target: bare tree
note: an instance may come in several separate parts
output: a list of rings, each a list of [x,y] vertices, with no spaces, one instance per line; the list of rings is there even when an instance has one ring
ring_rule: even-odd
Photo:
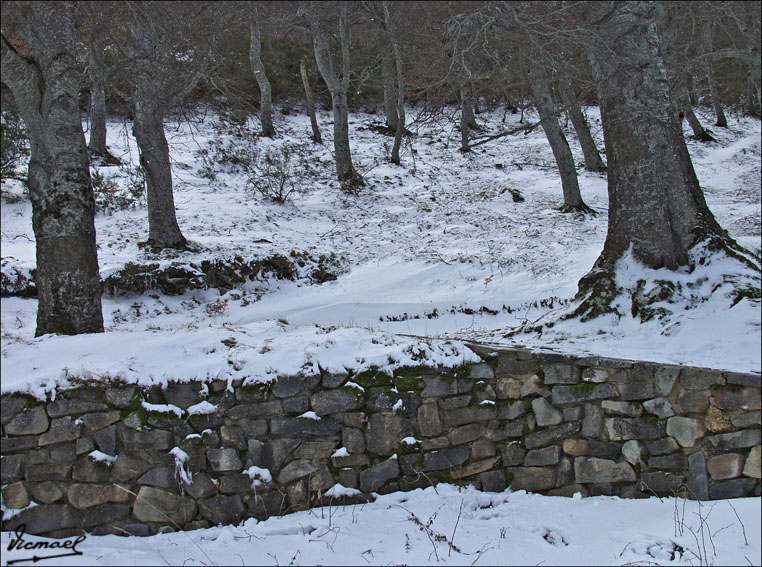
[[[97,257],[94,221],[95,208],[88,163],[88,158],[78,104],[82,78],[75,56],[74,29],[74,5],[70,2],[19,2],[4,5],[1,45],[3,82],[10,88],[24,120],[31,147],[28,182],[33,212],[33,227],[36,241],[37,267],[35,279],[39,302],[38,306],[36,336],[49,333],[68,334],[102,332],[101,287]]]
[[[549,81],[542,69],[542,65],[534,64],[530,73],[531,86],[542,127],[550,145],[561,177],[564,203],[560,210],[564,212],[593,212],[582,200],[574,160],[568,142],[558,121],[558,113],[550,92]]]
[[[383,7],[385,26],[391,42],[396,72],[396,90],[397,94],[396,107],[397,122],[394,143],[391,155],[391,162],[400,166],[400,157],[399,153],[402,138],[404,134],[406,117],[404,106],[404,92],[405,84],[404,79],[402,55],[400,45],[395,30],[390,13],[388,0],[383,0]]]
[[[205,73],[212,56],[216,31],[214,25],[207,25],[207,49],[198,54],[199,48],[190,42],[194,25],[213,9],[208,4],[194,5],[192,13],[176,13],[182,6],[157,2],[128,2],[130,40],[123,45],[130,62],[127,68],[132,76],[133,92],[127,98],[131,100],[134,112],[133,132],[140,150],[140,162],[146,177],[149,229],[148,244],[154,248],[185,248],[186,242],[177,222],[168,145],[164,130],[163,119],[167,110],[176,106],[193,90]]]
[[[251,67],[260,91],[260,118],[262,125],[262,135],[266,137],[275,137],[275,132],[272,119],[272,92],[270,83],[265,72],[265,69],[261,59],[261,42],[260,19],[256,3],[252,1],[249,26],[250,34],[250,43],[249,58]]]
[[[344,189],[350,192],[355,191],[365,184],[363,178],[355,169],[352,162],[349,140],[347,95],[350,78],[350,61],[349,57],[350,43],[347,2],[340,1],[338,5],[338,22],[341,57],[340,73],[337,72],[330,43],[330,38],[324,20],[323,5],[313,2],[306,6],[302,6],[301,11],[308,20],[312,36],[317,66],[331,94],[334,119],[334,147],[337,175]]]

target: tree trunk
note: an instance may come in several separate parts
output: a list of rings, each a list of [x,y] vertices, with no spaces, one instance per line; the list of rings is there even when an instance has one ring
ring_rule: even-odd
[[[88,157],[79,111],[81,76],[75,56],[73,5],[68,2],[32,3],[23,16],[33,37],[26,37],[29,52],[22,55],[2,38],[3,81],[13,92],[14,98],[24,119],[31,148],[28,183],[32,206],[37,265],[35,280],[38,296],[36,337],[47,333],[72,334],[103,332],[101,298],[102,290],[98,267],[94,220],[95,206],[89,171]]]
[[[679,108],[679,115],[686,118],[693,132],[695,138],[703,142],[717,141],[703,127],[692,109],[689,98],[687,87],[683,86],[678,86],[676,90],[678,91],[677,96],[677,100]]]
[[[597,38],[588,43],[588,53],[597,85],[608,160],[609,221],[607,238],[598,264],[613,265],[629,248],[641,262],[654,269],[665,268],[672,270],[689,265],[691,247],[710,236],[727,237],[707,207],[684,142],[677,114],[670,101],[666,73],[659,49],[654,6],[651,2],[612,3],[609,16],[591,24]],[[607,5],[594,5],[593,11],[606,9]]]
[[[140,163],[145,173],[146,181],[149,228],[148,244],[155,248],[184,248],[187,242],[180,230],[176,217],[169,150],[164,130],[161,110],[153,104],[150,95],[138,87],[135,94],[135,118],[133,129],[140,153]]]
[[[677,113],[671,100],[665,67],[661,54],[656,25],[656,8],[653,2],[622,2],[618,3],[588,3],[583,9],[590,33],[587,49],[598,94],[608,162],[609,220],[604,247],[592,270],[580,280],[577,298],[582,300],[571,316],[587,320],[605,313],[618,312],[615,305],[619,292],[616,282],[615,262],[629,252],[649,268],[676,270],[684,266],[692,267],[691,248],[709,239],[716,245],[736,245],[719,225],[707,206],[686,147]],[[637,300],[633,295],[633,310]]]
[[[399,152],[403,135],[404,135],[406,117],[404,106],[404,85],[403,64],[400,46],[394,29],[389,10],[388,1],[382,2],[386,25],[391,41],[396,70],[397,86],[396,113],[398,117],[393,148],[391,155],[391,162],[397,165],[401,163]]]
[[[275,131],[272,120],[272,102],[271,85],[266,75],[264,66],[261,60],[261,38],[259,22],[255,15],[250,24],[250,49],[249,53],[250,65],[258,85],[260,92],[260,118],[262,125],[262,135],[271,138],[275,136]]]
[[[307,13],[312,31],[314,49],[318,68],[331,94],[334,119],[334,148],[338,180],[342,182],[342,189],[352,193],[364,184],[362,177],[356,172],[352,164],[348,130],[347,92],[349,87],[349,45],[350,41],[347,17],[347,6],[342,1],[339,5],[339,35],[342,58],[341,77],[337,75],[334,69],[334,63],[329,44],[329,40],[317,13],[312,11]]]
[[[394,65],[393,53],[390,52],[385,44],[381,49],[382,63],[382,72],[385,118],[387,127],[392,131],[396,131],[398,126],[397,101],[395,88]]]
[[[716,117],[716,126],[727,128],[727,121],[719,95],[719,91],[716,84],[712,62],[708,61],[706,69],[706,74],[712,102]],[[702,34],[703,44],[702,51],[705,53],[711,53],[712,49],[712,22],[706,17],[702,23]]]
[[[88,46],[88,71],[90,98],[89,116],[90,120],[90,133],[88,147],[91,154],[104,157],[108,155],[107,146],[105,80],[105,70],[103,46],[93,41]]]
[[[475,119],[473,105],[472,90],[469,85],[465,85],[460,89],[462,122],[464,120],[469,129],[476,130],[480,129]]]
[[[307,109],[310,119],[312,134],[312,140],[316,143],[322,143],[322,138],[320,133],[315,111],[315,107],[306,68],[306,57],[303,57],[300,62],[300,72],[305,92]]]
[[[719,96],[719,92],[714,78],[713,71],[710,64],[707,74],[707,78],[709,85],[712,102],[716,117],[715,125],[721,127],[727,128],[728,126],[727,119]]]
[[[584,157],[585,167],[588,171],[592,171],[601,172],[606,171],[606,167],[601,158],[590,131],[587,121],[582,112],[571,82],[568,77],[564,77],[559,82],[560,90],[563,102],[577,134]]]
[[[460,89],[460,152],[466,152],[471,151],[468,141],[469,138],[468,133],[469,129],[468,122],[468,104],[465,92],[465,87]]]
[[[580,211],[584,212],[590,210],[584,203],[581,197],[573,156],[563,131],[559,124],[556,112],[556,108],[551,97],[547,81],[544,77],[537,75],[533,73],[530,79],[536,105],[541,121],[542,127],[551,146],[561,178],[564,200],[562,212]]]

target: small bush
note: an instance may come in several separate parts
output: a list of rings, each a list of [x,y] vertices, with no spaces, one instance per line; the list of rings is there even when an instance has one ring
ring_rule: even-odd
[[[106,214],[112,214],[117,211],[135,208],[142,203],[145,192],[145,176],[141,166],[134,167],[120,168],[120,174],[105,175],[95,168],[91,169],[91,179],[97,210]],[[126,180],[121,187],[118,179],[126,175]]]
[[[0,121],[0,181],[4,182],[8,179],[15,179],[26,183],[26,179],[20,169],[29,158],[30,153],[29,144],[21,117],[15,109],[9,107],[2,110]]]

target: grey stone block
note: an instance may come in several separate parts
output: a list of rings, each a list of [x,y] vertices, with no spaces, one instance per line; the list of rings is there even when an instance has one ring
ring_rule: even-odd
[[[501,448],[502,462],[504,466],[515,466],[520,465],[523,463],[526,452],[519,441],[506,444]]]
[[[722,482],[710,487],[709,494],[711,499],[721,499],[736,498],[751,495],[756,483],[755,479],[749,478],[739,478],[732,480]]]
[[[638,489],[647,494],[652,493],[673,495],[677,494],[680,488],[684,483],[686,478],[684,474],[657,471],[655,472],[643,473],[640,477],[638,484]]]
[[[270,423],[271,433],[275,436],[297,436],[301,435],[308,436],[325,437],[340,434],[341,430],[341,424],[331,419],[325,418],[318,420],[304,418],[284,419],[279,419],[273,418]]]
[[[640,417],[643,413],[643,407],[638,403],[615,400],[603,400],[601,403],[601,407],[604,411],[605,414],[612,415],[630,417]]]
[[[209,448],[207,451],[207,458],[213,471],[217,472],[240,471],[244,467],[236,449],[230,448]]]
[[[293,397],[298,394],[302,394],[308,392],[314,388],[319,384],[321,379],[320,375],[313,375],[311,376],[303,376],[279,377],[272,387],[272,392],[276,397],[283,398]]]
[[[700,500],[705,500],[709,498],[709,482],[706,464],[706,458],[703,452],[699,451],[692,454],[688,458],[689,468],[688,487],[693,494]]]
[[[648,464],[649,468],[654,469],[681,470],[688,470],[688,458],[683,453],[675,453],[664,456],[653,456],[648,459]]]
[[[245,516],[247,509],[239,495],[232,496],[216,496],[205,500],[199,503],[199,511],[202,516],[214,525],[237,523]]]
[[[572,437],[581,431],[581,426],[579,422],[568,422],[553,427],[535,432],[526,436],[524,442],[527,449],[533,449],[549,445],[561,441],[566,438]]]
[[[470,448],[466,446],[455,447],[427,453],[424,454],[424,472],[440,470],[444,470],[455,467],[463,463],[469,458],[470,452]]]
[[[657,395],[656,388],[653,382],[636,381],[635,381],[618,384],[619,396],[619,400],[646,400],[654,397]]]
[[[551,468],[525,467],[516,467],[508,470],[513,477],[510,483],[511,490],[525,490],[529,492],[537,492],[552,489],[556,487],[556,471]]]
[[[561,449],[558,445],[528,451],[524,459],[524,467],[543,466],[554,465],[559,463],[561,455]]]
[[[178,480],[175,475],[175,470],[164,467],[156,467],[143,474],[138,480],[138,484],[158,487],[177,491],[179,484]]]
[[[283,409],[281,400],[274,400],[265,402],[245,404],[233,406],[225,412],[225,416],[235,420],[246,418],[260,418],[258,419],[279,417],[283,415]]]
[[[573,389],[572,387],[563,385],[553,387],[551,400],[554,405],[562,405],[595,400],[599,400],[617,397],[617,393],[613,385],[609,383],[603,383],[595,386],[591,389]]]
[[[82,527],[83,523],[82,513],[69,505],[61,504],[51,504],[28,508],[12,518],[2,528],[14,531],[22,524],[26,526],[26,534],[41,535],[59,530]]]
[[[662,421],[652,422],[639,418],[606,418],[605,423],[606,430],[610,440],[625,440],[636,439],[641,440],[662,438],[665,434],[666,424]]]
[[[532,408],[535,415],[537,425],[541,427],[560,424],[563,420],[563,416],[562,412],[555,408],[548,401],[541,397],[533,400],[531,403]]]
[[[544,367],[544,382],[546,385],[559,384],[577,384],[580,380],[580,368],[567,364],[550,364],[545,366]]]
[[[134,502],[132,514],[135,519],[144,522],[171,523],[173,522],[182,526],[188,522],[193,520],[196,515],[197,509],[196,503],[192,499],[157,488],[143,485],[140,489]]]
[[[344,411],[350,411],[359,409],[363,406],[364,398],[362,391],[354,388],[342,388],[344,389],[323,390],[315,393],[310,396],[311,405],[313,409],[318,415],[322,416]]]
[[[75,400],[58,399],[47,405],[47,413],[52,418],[64,416],[73,416],[88,413],[106,411],[110,410],[105,403]]]
[[[35,435],[47,432],[50,422],[44,406],[37,406],[35,407],[27,408],[19,413],[5,426],[4,431],[6,435]]]
[[[389,459],[360,472],[360,488],[363,492],[368,493],[376,491],[389,481],[400,476],[399,464],[397,459]]]
[[[455,428],[449,433],[448,437],[452,445],[458,445],[471,442],[483,437],[486,428],[480,424],[471,424]]]
[[[78,439],[81,434],[81,426],[77,423],[72,421],[71,417],[67,416],[57,419],[53,419],[50,424],[48,431],[40,435],[38,441],[38,445],[42,446],[70,441]]]
[[[705,445],[719,451],[725,451],[752,447],[760,444],[761,437],[761,433],[760,429],[748,429],[744,430],[716,435],[708,436],[704,438]]]
[[[371,416],[368,422],[368,427],[365,434],[367,451],[379,455],[390,455],[395,452],[399,446],[401,440],[405,437],[413,435],[413,430],[412,421],[392,413],[378,413]]]
[[[575,481],[582,484],[597,483],[635,482],[637,477],[631,466],[625,462],[618,463],[612,460],[589,457],[577,457],[574,463],[575,477]]]

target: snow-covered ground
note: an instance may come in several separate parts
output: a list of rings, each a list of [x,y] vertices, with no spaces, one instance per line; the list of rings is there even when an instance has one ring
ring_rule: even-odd
[[[225,142],[231,138],[214,130],[211,114],[201,122],[169,122],[167,129],[173,159],[179,224],[197,251],[154,255],[137,245],[147,237],[147,215],[143,207],[96,216],[100,268],[104,278],[130,263],[187,263],[239,255],[246,260],[295,251],[316,257],[335,255],[339,279],[311,286],[308,279],[256,281],[221,295],[217,290],[193,291],[181,296],[147,295],[103,298],[106,335],[99,337],[34,337],[36,303],[35,299],[2,298],[2,390],[36,388],[72,374],[140,376],[160,380],[212,376],[266,379],[278,372],[312,368],[318,363],[354,369],[369,363],[364,351],[375,336],[388,345],[399,341],[399,349],[389,348],[387,364],[404,359],[404,349],[427,347],[421,339],[397,339],[398,335],[507,344],[745,371],[760,371],[760,305],[745,299],[731,308],[727,284],[705,302],[695,301],[728,277],[728,264],[714,263],[694,273],[672,276],[695,286],[692,295],[666,307],[674,312],[666,321],[653,320],[643,324],[627,315],[617,322],[605,317],[586,323],[560,323],[542,333],[504,337],[510,329],[569,304],[580,277],[590,269],[601,250],[606,230],[606,176],[579,170],[583,199],[601,215],[584,217],[560,213],[561,189],[552,154],[541,130],[495,140],[465,155],[458,151],[458,133],[449,121],[410,126],[419,133],[403,148],[401,168],[386,161],[392,139],[366,128],[381,117],[359,113],[351,115],[350,126],[354,162],[369,184],[357,197],[342,195],[334,178],[329,112],[319,116],[326,142],[311,147],[307,193],[282,206],[246,191],[245,175],[220,173],[214,182],[200,175],[199,150],[214,140]],[[710,208],[732,236],[750,249],[760,250],[760,120],[731,115],[730,129],[716,128],[717,144],[703,144],[690,140],[689,147]],[[27,272],[34,267],[34,243],[29,202],[2,203],[2,270]],[[279,138],[255,142],[265,148],[308,139],[308,118],[292,113],[275,117]],[[134,166],[138,159],[129,123],[109,122],[109,144],[114,154]],[[515,126],[519,116],[498,111],[479,115],[487,133]],[[630,284],[641,278],[655,280],[668,275],[629,263]],[[124,186],[125,169],[100,167],[98,172]],[[600,147],[601,132],[596,108],[587,110]],[[510,189],[521,191],[525,201],[515,202]],[[570,144],[581,162],[573,132]]]
[[[470,488],[440,485],[430,488],[381,496],[371,504],[319,508],[258,522],[252,518],[239,525],[144,537],[90,536],[76,548],[82,555],[44,561],[45,565],[390,565],[760,565],[760,498],[750,498],[700,503],[670,498],[661,499],[625,500],[614,497],[570,498],[541,496],[524,492],[482,493]],[[14,535],[5,531],[0,537],[4,563],[33,556],[31,551],[6,551]],[[32,552],[40,557],[56,554],[63,550],[37,550]],[[26,542],[46,541],[36,536],[24,536]]]
[[[320,113],[324,145],[312,147],[308,193],[283,206],[246,192],[244,175],[220,173],[214,182],[200,175],[199,151],[213,139],[228,139],[214,131],[210,115],[203,123],[171,122],[167,129],[173,159],[179,224],[195,251],[153,254],[138,246],[148,234],[145,207],[96,216],[100,269],[105,278],[130,263],[188,264],[207,259],[257,258],[296,251],[314,256],[335,254],[338,279],[317,285],[304,278],[295,281],[259,279],[221,295],[212,288],[169,297],[158,293],[103,298],[106,333],[92,336],[35,338],[35,299],[2,298],[2,391],[25,390],[40,395],[74,376],[119,377],[144,382],[210,377],[270,380],[277,374],[400,366],[414,361],[454,366],[474,359],[464,340],[748,371],[760,372],[760,304],[744,299],[732,307],[727,281],[738,267],[718,261],[693,273],[671,276],[693,287],[677,304],[664,304],[673,314],[644,324],[630,317],[558,324],[542,333],[504,337],[511,329],[569,305],[580,277],[590,269],[601,250],[606,231],[606,176],[579,171],[583,199],[601,214],[584,217],[560,213],[561,188],[551,151],[540,129],[491,142],[466,155],[458,151],[459,134],[447,120],[421,126],[402,154],[403,167],[387,163],[392,140],[365,127],[381,117],[356,113],[349,118],[353,160],[369,184],[357,197],[341,194],[333,173],[330,114]],[[626,501],[614,498],[562,499],[515,492],[488,495],[441,485],[434,489],[384,496],[372,504],[304,512],[259,523],[144,538],[90,537],[79,548],[84,556],[56,560],[58,564],[527,564],[760,564],[760,498],[703,504],[665,499]],[[760,250],[760,121],[731,114],[729,129],[716,129],[717,144],[688,143],[709,206],[723,226],[744,246]],[[2,272],[30,272],[35,256],[30,204],[2,202]],[[309,120],[294,113],[275,117],[279,138],[256,142],[264,147],[308,139]],[[109,122],[109,144],[114,154],[134,165],[138,156],[128,123]],[[627,261],[623,266],[622,287],[667,276]],[[514,126],[519,116],[497,111],[478,115],[488,134]],[[126,171],[102,166],[100,172],[125,184]],[[597,110],[587,109],[595,135],[602,147]],[[6,551],[11,536],[1,535],[5,561],[24,555]],[[582,161],[573,134],[569,135],[572,151]],[[706,301],[698,301],[717,285],[723,286]],[[525,200],[517,203],[509,189],[518,190]]]

